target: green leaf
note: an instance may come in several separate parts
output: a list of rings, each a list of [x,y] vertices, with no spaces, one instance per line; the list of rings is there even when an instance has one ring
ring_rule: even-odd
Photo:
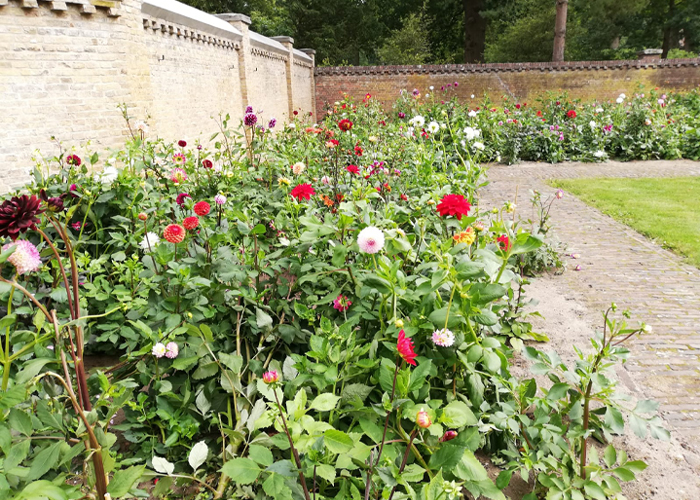
[[[249,458],[261,465],[266,467],[272,465],[273,461],[273,457],[272,453],[269,449],[259,445],[251,445],[249,448]]]
[[[374,387],[363,384],[356,383],[354,384],[350,384],[344,387],[341,397],[343,402],[352,401],[358,398],[361,401],[365,401],[372,391]]]
[[[192,447],[188,456],[188,462],[195,472],[206,460],[209,454],[209,450],[207,445],[204,441],[200,441]]]
[[[258,477],[261,471],[258,465],[252,460],[248,458],[236,458],[225,463],[221,470],[225,474],[231,478],[236,484],[249,484],[254,482]]]
[[[334,483],[336,476],[336,472],[335,468],[331,465],[327,464],[321,464],[317,466],[316,474],[332,484]]]
[[[359,423],[362,430],[365,434],[377,444],[381,442],[382,434],[382,429],[375,423],[365,418],[360,418]]]
[[[607,500],[607,497],[604,492],[602,488],[598,484],[591,481],[587,481],[584,485],[584,490],[586,494],[591,498],[597,500]]]
[[[22,384],[18,384],[4,392],[0,392],[0,409],[9,409],[18,404],[22,402],[26,399],[26,394],[27,390],[26,386]]]
[[[200,380],[214,376],[219,371],[219,367],[217,363],[212,361],[212,362],[207,363],[199,366],[191,376],[196,380]]]
[[[339,454],[349,452],[353,447],[353,440],[345,432],[333,429],[331,430],[327,430],[324,434],[324,442],[326,446],[332,453]]]
[[[547,394],[546,399],[551,401],[561,399],[565,397],[569,389],[569,385],[565,383],[555,383],[550,389]]]
[[[314,409],[320,411],[329,411],[335,409],[337,405],[341,398],[330,393],[326,393],[320,395],[313,400],[310,405],[308,409]]]
[[[13,245],[6,250],[1,252],[0,255],[0,264],[1,264],[5,263],[10,256],[14,253],[17,248],[17,245]]]
[[[152,459],[152,463],[153,467],[156,471],[160,473],[169,475],[173,474],[175,465],[163,457],[155,456]]]
[[[31,418],[29,415],[17,409],[14,408],[10,410],[9,419],[10,427],[15,430],[18,431],[26,436],[31,436],[33,429]]]
[[[450,472],[461,460],[465,451],[465,446],[456,446],[445,443],[430,457],[429,466],[431,470],[443,469]]]
[[[224,353],[218,353],[219,359],[224,365],[235,373],[239,374],[242,367],[243,362],[243,358],[241,356]]]
[[[469,425],[475,425],[479,422],[471,410],[464,402],[455,400],[448,404],[443,410],[443,414],[440,418],[440,422],[445,424],[449,427],[457,428]]]
[[[623,481],[631,481],[635,479],[635,474],[629,469],[625,467],[619,467],[612,470],[613,473]]]
[[[41,358],[37,358],[31,360],[24,363],[21,371],[17,373],[16,378],[16,382],[20,384],[24,384],[29,381],[39,373],[44,366],[48,363],[55,362],[55,359]]]
[[[608,467],[613,467],[617,460],[617,454],[615,449],[612,445],[608,445],[604,452],[604,461]]]
[[[273,321],[272,317],[262,310],[256,307],[256,323],[258,327],[263,330],[270,330],[272,326]]]
[[[137,482],[141,477],[145,471],[145,465],[133,466],[126,469],[120,470],[115,473],[108,486],[107,491],[111,496],[113,498],[120,498],[127,495],[129,491]]]
[[[262,486],[265,493],[276,500],[292,500],[292,490],[286,485],[284,477],[278,474],[273,473],[263,482]]]
[[[608,407],[605,416],[605,423],[613,433],[618,434],[622,434],[624,431],[624,420],[621,412],[616,408]]]
[[[440,470],[423,489],[425,500],[439,500],[443,493],[443,484],[444,482],[442,474],[442,470]]]
[[[29,484],[18,494],[12,500],[68,500],[67,493],[60,487],[48,481],[43,480],[39,481],[36,481]]]
[[[424,384],[428,378],[428,376],[432,367],[432,360],[427,360],[422,362],[416,367],[411,371],[408,392],[412,392],[421,388]]]
[[[57,442],[40,451],[33,459],[31,467],[27,476],[27,481],[33,481],[38,479],[48,472],[51,468],[57,464],[60,455],[62,442]]]

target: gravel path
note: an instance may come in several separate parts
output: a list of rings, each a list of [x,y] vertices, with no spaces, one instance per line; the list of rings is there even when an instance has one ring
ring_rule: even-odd
[[[631,360],[618,370],[618,377],[635,398],[650,398],[660,402],[661,415],[673,435],[672,443],[642,442],[633,436],[622,439],[650,463],[649,473],[627,493],[630,499],[665,499],[696,500],[700,498],[700,269],[683,263],[682,259],[567,193],[551,210],[551,219],[556,237],[567,245],[567,253],[580,253],[580,259],[568,261],[569,268],[562,276],[537,279],[532,288],[540,303],[536,308],[547,318],[536,326],[552,339],[552,344],[564,357],[574,344],[585,348],[594,329],[601,324],[601,312],[614,301],[621,309],[630,309],[634,321],[646,321],[654,330],[631,343]],[[556,165],[531,163],[508,166],[498,165],[490,167],[488,174],[490,184],[481,191],[481,202],[485,207],[500,206],[504,200],[514,200],[517,188],[519,214],[526,219],[532,217],[529,206],[529,191],[554,192],[545,182],[549,179],[588,177],[657,177],[700,176],[700,162],[684,161],[650,161],[629,163],[611,162],[596,164],[569,163]],[[573,270],[576,264],[582,265],[579,272]]]

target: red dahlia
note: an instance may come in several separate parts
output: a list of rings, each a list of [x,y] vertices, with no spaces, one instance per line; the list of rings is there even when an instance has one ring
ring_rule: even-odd
[[[350,131],[353,125],[353,122],[347,119],[343,119],[338,122],[338,126],[340,130],[345,131]]]
[[[192,230],[198,227],[199,223],[199,219],[195,216],[191,216],[184,219],[183,224],[184,228],[188,230]]]
[[[163,236],[166,241],[177,244],[183,241],[186,234],[185,229],[181,225],[177,224],[170,224],[164,229]]]
[[[184,140],[179,140],[178,143],[179,146],[184,148],[185,146],[186,148],[187,142]]]
[[[66,157],[66,162],[68,165],[75,166],[80,166],[81,164],[81,158],[76,155],[73,154]]]
[[[471,206],[467,199],[463,195],[449,194],[443,197],[441,201],[437,206],[437,210],[442,217],[446,217],[450,215],[456,216],[456,218],[460,221],[463,215],[467,215],[471,207]]]
[[[185,193],[180,193],[176,198],[176,203],[180,206],[182,206],[184,203],[186,198],[191,198],[191,196],[189,194]]]
[[[193,209],[196,214],[200,216],[205,216],[210,213],[211,208],[210,204],[205,201],[199,201],[201,202],[197,202],[194,206]]]
[[[510,249],[512,245],[507,235],[502,235],[497,238],[497,242],[500,249],[506,252],[508,252]]]
[[[567,117],[570,118],[576,118],[577,115],[575,110],[569,110],[567,113]]]
[[[415,366],[418,364],[415,361],[416,354],[414,350],[414,347],[412,339],[406,337],[403,329],[398,334],[397,350],[402,359],[403,359],[409,364]]]
[[[315,194],[315,191],[311,184],[305,183],[295,186],[291,191],[290,195],[299,200],[303,199],[308,200]]]
[[[23,195],[18,197],[16,196],[4,201],[0,206],[0,236],[13,238],[11,240],[16,240],[20,233],[23,233],[41,221],[37,216],[45,211],[40,208],[40,200],[34,195]]]
[[[211,160],[207,159],[203,159],[202,162],[203,167],[209,169],[213,168],[213,164]]]
[[[348,165],[346,168],[347,171],[353,174],[359,174],[359,167],[356,165]]]

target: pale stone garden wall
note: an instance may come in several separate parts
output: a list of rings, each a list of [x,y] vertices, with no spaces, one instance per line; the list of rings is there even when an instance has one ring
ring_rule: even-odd
[[[65,149],[91,142],[90,148],[101,151],[122,146],[129,131],[117,105],[126,104],[133,119],[147,121],[150,135],[172,140],[183,138],[193,141],[199,137],[204,143],[218,127],[212,117],[226,112],[236,119],[242,118],[246,105],[263,111],[264,124],[273,117],[283,123],[294,110],[312,112],[314,102],[313,76],[314,64],[313,51],[303,52],[293,48],[293,39],[286,37],[267,38],[248,30],[249,18],[238,14],[209,15],[173,0],[70,0],[64,1],[0,0],[0,192],[19,187],[27,180],[34,151],[39,149],[44,156],[53,156],[60,150],[52,137],[61,142]]]

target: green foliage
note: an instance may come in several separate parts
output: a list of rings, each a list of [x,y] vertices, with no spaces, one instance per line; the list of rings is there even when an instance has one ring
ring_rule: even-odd
[[[402,20],[403,26],[399,29],[392,31],[391,35],[385,40],[383,45],[378,49],[377,54],[379,61],[383,64],[395,65],[399,64],[408,65],[416,65],[425,63],[430,57],[430,48],[428,38],[428,32],[424,13],[418,14],[411,13],[406,19]]]

